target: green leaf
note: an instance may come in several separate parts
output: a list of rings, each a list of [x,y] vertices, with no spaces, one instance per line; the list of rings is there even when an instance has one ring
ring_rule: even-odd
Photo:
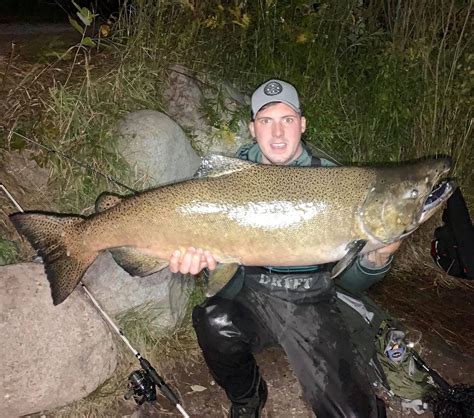
[[[81,12],[76,12],[76,14],[85,26],[89,26],[91,23],[91,21],[86,14],[84,14]]]
[[[85,37],[81,42],[81,44],[87,46],[91,47],[95,47],[96,45],[96,43],[89,37]]]
[[[75,19],[74,19],[69,16],[69,21],[72,27],[76,30],[81,34],[83,34],[84,30]]]
[[[85,26],[90,26],[94,19],[94,18],[98,16],[98,14],[94,14],[86,7],[81,7],[73,0],[71,0],[73,5],[74,5],[77,10],[76,14]]]

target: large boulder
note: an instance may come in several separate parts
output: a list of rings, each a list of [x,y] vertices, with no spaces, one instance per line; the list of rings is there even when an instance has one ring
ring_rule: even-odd
[[[168,68],[169,72],[167,80],[167,85],[163,93],[166,103],[167,114],[188,132],[196,149],[202,154],[209,154],[213,153],[233,156],[241,145],[252,140],[247,126],[248,122],[247,117],[241,117],[244,112],[247,116],[250,111],[242,112],[243,109],[250,109],[250,98],[240,92],[228,82],[212,79],[208,74],[194,72],[182,65],[176,64]]]
[[[149,321],[158,329],[175,325],[182,318],[189,295],[193,288],[193,279],[188,276],[173,273],[167,268],[146,277],[134,277],[130,275],[117,265],[110,253],[106,252],[98,257],[84,276],[83,281],[102,307],[109,315],[116,316],[124,314],[131,309],[145,309],[154,316]]]
[[[194,73],[184,66],[176,63],[169,68],[169,73],[166,87],[163,92],[163,96],[167,101],[167,113],[185,129],[193,131],[206,131],[209,126],[206,115],[202,110],[204,103],[204,96],[199,84],[200,84]]]
[[[201,161],[189,142],[180,126],[164,113],[152,110],[141,110],[127,114],[117,125],[118,138],[117,147],[120,154],[133,169],[132,177],[123,180],[128,184],[140,184],[141,188],[147,188],[191,178],[199,167]],[[180,274],[172,274],[167,268],[144,278],[130,276],[107,253],[100,256],[88,270],[83,280],[110,315],[121,315],[132,309],[146,309],[156,317],[150,322],[159,329],[165,326],[174,326],[181,318],[185,310],[189,295],[193,288],[194,281]]]
[[[34,153],[27,150],[23,150],[20,152],[0,152],[0,183],[17,201],[21,205],[30,208],[41,208],[46,211],[54,210],[52,194],[52,188],[47,186],[49,170],[38,165],[34,159]],[[18,208],[13,203],[3,189],[0,187],[0,205],[2,216],[2,220],[0,223],[0,237],[4,240],[18,240],[18,234],[13,225],[6,220],[6,214],[17,212]],[[0,253],[4,247],[0,245]],[[2,264],[9,264],[5,260]]]
[[[67,300],[58,306],[52,304],[50,287],[45,275],[43,265],[34,262],[0,267],[0,333],[1,337],[0,388],[2,399],[0,403],[0,417],[12,417],[28,414],[61,406],[84,397],[93,391],[111,375],[117,364],[116,350],[110,330],[86,296],[77,291],[73,292]]]
[[[177,181],[192,177],[200,164],[200,159],[189,142],[180,126],[165,114],[154,110],[140,110],[126,115],[118,124],[117,131],[118,131],[117,148],[120,154],[134,171],[133,178],[129,179],[128,184],[133,184],[138,181],[146,187]]]

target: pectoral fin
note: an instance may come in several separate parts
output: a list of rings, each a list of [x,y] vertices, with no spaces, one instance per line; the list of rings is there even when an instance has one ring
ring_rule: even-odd
[[[142,277],[147,276],[159,271],[168,266],[169,262],[143,253],[135,248],[122,247],[110,250],[110,252],[115,261],[128,273],[133,276],[138,276]]]
[[[334,278],[338,276],[350,266],[365,246],[367,242],[366,240],[357,240],[350,242],[347,246],[347,252],[344,257],[335,264],[331,271],[331,278]]]
[[[206,292],[206,296],[209,297],[213,296],[223,288],[235,274],[239,266],[238,263],[225,264],[219,263],[216,268],[209,273],[208,282],[208,286]]]

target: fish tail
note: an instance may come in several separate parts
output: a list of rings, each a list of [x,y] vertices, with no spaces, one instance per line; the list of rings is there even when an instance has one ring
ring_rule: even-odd
[[[85,220],[81,217],[73,216],[67,216],[63,217],[55,215],[40,213],[17,213],[9,216],[11,221],[19,232],[24,236],[43,259],[47,276],[50,286],[54,305],[60,304],[69,296],[80,281],[87,269],[99,253],[78,247],[80,240],[77,225]]]

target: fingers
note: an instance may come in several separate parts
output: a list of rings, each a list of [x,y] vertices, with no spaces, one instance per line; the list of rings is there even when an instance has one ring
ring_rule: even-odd
[[[374,251],[376,251],[379,254],[388,256],[393,254],[394,253],[398,250],[400,246],[402,241],[401,240],[399,241],[393,242],[393,243]]]
[[[210,251],[206,250],[205,252],[204,250],[204,256],[206,263],[207,267],[209,270],[213,270],[216,268],[217,264],[217,262],[214,257]]]
[[[201,266],[202,262],[203,254],[203,249],[197,249],[190,247],[185,254],[182,261],[180,271],[184,273],[196,274],[202,270]]]
[[[402,240],[400,240],[393,243],[386,247],[386,250],[390,252],[390,254],[392,254],[396,252],[399,248],[402,242]]]
[[[169,260],[169,268],[174,273],[191,274],[195,275],[207,267],[211,270],[215,269],[217,263],[210,251],[199,248],[189,247],[182,256],[180,251],[174,251]]]
[[[386,265],[390,260],[393,254],[397,251],[400,246],[402,241],[397,241],[393,243],[386,246],[370,252],[364,256],[367,261],[371,263],[376,267],[382,267]]]
[[[178,273],[179,271],[180,266],[181,252],[178,250],[177,250],[173,252],[169,260],[169,267],[170,271],[174,273]]]

